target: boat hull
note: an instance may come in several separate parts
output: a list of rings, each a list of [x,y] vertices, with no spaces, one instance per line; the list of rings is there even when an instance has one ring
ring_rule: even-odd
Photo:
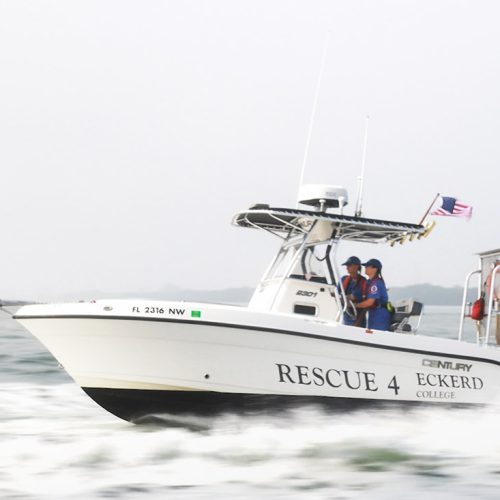
[[[383,400],[360,398],[345,398],[321,396],[227,393],[207,391],[180,391],[125,389],[91,388],[83,387],[84,392],[100,406],[119,418],[135,423],[145,423],[176,419],[178,416],[215,417],[227,414],[234,414],[244,416],[273,415],[282,415],[287,412],[306,407],[315,407],[330,413],[358,410],[368,408],[385,408],[402,405],[409,406],[436,405],[432,402]],[[453,407],[465,407],[471,404],[449,403]]]
[[[42,342],[80,386],[100,405],[121,418],[134,421],[154,413],[210,415],[230,411],[247,413],[278,410],[311,403],[333,408],[351,404],[379,402],[448,404],[497,404],[500,396],[500,357],[495,349],[486,349],[461,342],[437,338],[366,330],[298,316],[260,313],[243,308],[203,304],[167,303],[146,306],[133,301],[106,302],[53,306],[29,306],[20,310],[15,317]],[[147,307],[156,312],[143,314]]]

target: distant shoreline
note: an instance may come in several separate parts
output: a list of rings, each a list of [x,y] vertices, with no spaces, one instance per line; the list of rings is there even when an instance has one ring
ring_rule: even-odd
[[[69,301],[106,299],[145,298],[156,300],[175,300],[240,304],[246,304],[250,299],[254,289],[250,287],[231,288],[216,290],[198,290],[182,289],[171,286],[161,290],[151,291],[121,291],[109,292],[97,291],[77,292],[63,295],[54,301]],[[443,287],[427,284],[405,286],[389,288],[389,298],[393,302],[406,298],[412,298],[429,305],[457,306],[462,304],[463,289],[459,286],[451,287]],[[25,300],[0,300],[1,302],[7,305],[11,304],[30,303]],[[468,301],[473,301],[475,297],[475,292],[472,288],[468,291]]]

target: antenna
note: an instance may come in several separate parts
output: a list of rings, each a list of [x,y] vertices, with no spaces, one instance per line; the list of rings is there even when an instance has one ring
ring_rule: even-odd
[[[330,33],[328,30],[325,39],[325,43],[324,45],[321,63],[313,104],[309,126],[306,142],[304,153],[300,178],[299,183],[299,193],[301,187],[303,183],[304,176],[309,150],[312,133],[313,125],[320,91],[321,83],[326,63],[327,50]],[[297,207],[299,204],[297,201]]]
[[[362,217],[362,199],[364,179],[366,160],[367,143],[368,137],[368,133],[369,115],[366,115],[365,120],[365,130],[363,151],[362,162],[361,174],[358,178],[358,184],[357,199],[355,213],[355,217]]]

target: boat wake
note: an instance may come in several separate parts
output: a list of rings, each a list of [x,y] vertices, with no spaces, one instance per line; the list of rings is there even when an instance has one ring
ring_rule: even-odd
[[[263,415],[242,418],[235,414],[206,418],[177,418],[171,415],[152,415],[146,425],[136,426],[117,420],[92,402],[73,384],[43,385],[15,383],[0,385],[0,406],[3,410],[0,429],[3,452],[0,457],[0,496],[43,499],[58,497],[81,499],[99,498],[104,495],[125,496],[129,498],[165,498],[208,498],[215,495],[238,498],[250,498],[260,495],[295,498],[354,498],[369,495],[378,498],[394,498],[397,494],[416,499],[431,486],[436,493],[433,497],[446,499],[476,496],[479,481],[481,498],[496,498],[500,480],[500,441],[496,432],[500,412],[496,406],[479,409],[411,408],[364,409],[336,414],[327,413],[318,407],[306,407],[287,412],[286,417]]]

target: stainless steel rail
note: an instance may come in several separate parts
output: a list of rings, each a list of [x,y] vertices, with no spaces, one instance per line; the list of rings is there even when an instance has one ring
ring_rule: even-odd
[[[495,281],[498,274],[500,270],[500,265],[497,265],[493,270],[491,276],[490,290],[488,304],[487,313],[486,338],[486,345],[488,344],[490,335],[491,324],[492,316],[498,312],[493,312],[493,304],[495,299],[494,294],[495,296]]]
[[[467,299],[467,295],[469,286],[470,278],[475,274],[481,274],[481,269],[470,272],[466,277],[464,287],[462,303],[461,316],[458,337],[459,342],[462,340],[465,315],[465,311]],[[480,290],[478,292],[480,295]]]

